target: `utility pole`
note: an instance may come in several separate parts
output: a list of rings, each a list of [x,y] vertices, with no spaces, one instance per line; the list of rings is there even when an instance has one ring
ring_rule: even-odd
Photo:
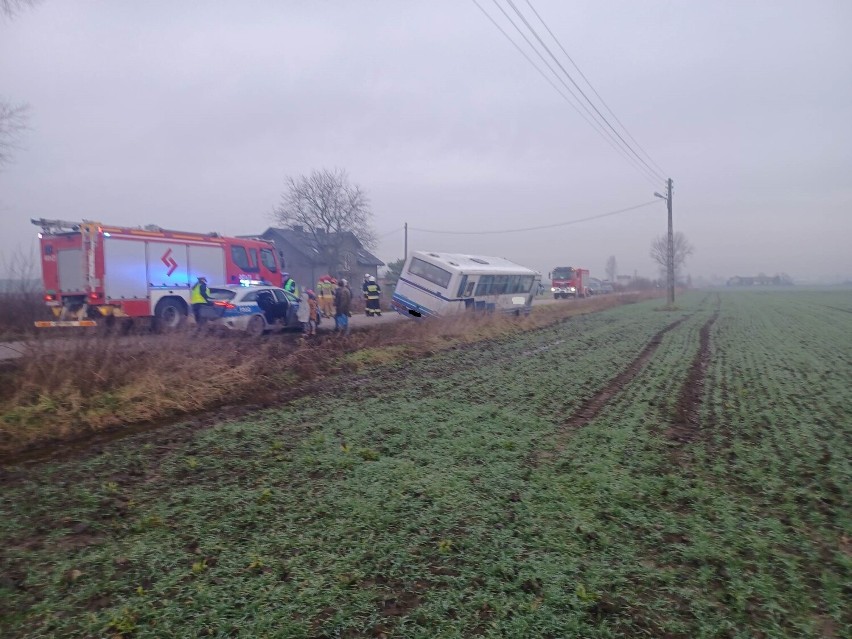
[[[672,199],[673,183],[671,177],[667,181],[667,198],[666,196],[668,215],[668,233],[667,242],[668,256],[667,265],[668,293],[667,300],[670,307],[674,306],[675,277],[674,260],[674,247],[673,232],[672,209]]]
[[[407,222],[405,223],[404,224],[404,263],[407,259],[408,241],[408,226]]]
[[[671,178],[666,181],[667,186],[666,195],[655,192],[654,195],[667,201],[668,220],[667,241],[667,259],[666,263],[667,279],[667,303],[669,307],[674,307],[674,301],[675,278],[674,269],[674,246],[673,233],[672,210],[672,202],[673,182]]]

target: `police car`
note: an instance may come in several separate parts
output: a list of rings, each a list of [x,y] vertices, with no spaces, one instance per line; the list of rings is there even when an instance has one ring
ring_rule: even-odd
[[[212,303],[202,308],[202,318],[213,324],[234,330],[239,330],[258,336],[269,331],[302,327],[297,318],[299,299],[289,292],[277,287],[266,285],[227,285],[209,288],[208,293]]]

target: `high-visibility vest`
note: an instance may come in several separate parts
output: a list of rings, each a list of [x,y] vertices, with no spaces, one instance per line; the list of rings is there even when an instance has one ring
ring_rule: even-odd
[[[207,301],[201,292],[202,282],[197,282],[191,290],[191,296],[190,300],[191,304],[205,304]]]
[[[297,297],[299,297],[298,288],[295,282],[292,278],[288,278],[288,280],[284,283],[283,288]]]
[[[366,295],[367,299],[379,299],[380,287],[375,283],[369,283],[366,288]]]

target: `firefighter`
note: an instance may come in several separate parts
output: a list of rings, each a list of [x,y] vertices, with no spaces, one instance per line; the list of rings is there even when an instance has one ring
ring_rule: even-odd
[[[365,312],[368,317],[381,316],[380,300],[381,288],[374,276],[369,276],[367,281],[363,284],[363,289],[365,301]]]
[[[211,299],[208,292],[207,281],[205,276],[199,276],[191,291],[190,299],[196,324],[202,324],[201,311],[203,307],[211,304]]]
[[[334,303],[333,303],[336,280],[329,275],[320,276],[317,286],[317,293],[318,301],[321,312],[325,317],[330,318],[334,316]]]
[[[289,273],[284,272],[282,277],[283,281],[283,285],[282,287],[285,291],[289,292],[298,298],[299,296],[298,288],[294,280],[290,277]]]

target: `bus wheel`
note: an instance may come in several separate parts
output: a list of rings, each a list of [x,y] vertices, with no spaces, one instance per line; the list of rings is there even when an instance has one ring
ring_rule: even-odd
[[[158,330],[173,330],[178,328],[184,324],[187,316],[187,308],[185,302],[179,298],[163,298],[158,303],[155,310],[155,321]]]

